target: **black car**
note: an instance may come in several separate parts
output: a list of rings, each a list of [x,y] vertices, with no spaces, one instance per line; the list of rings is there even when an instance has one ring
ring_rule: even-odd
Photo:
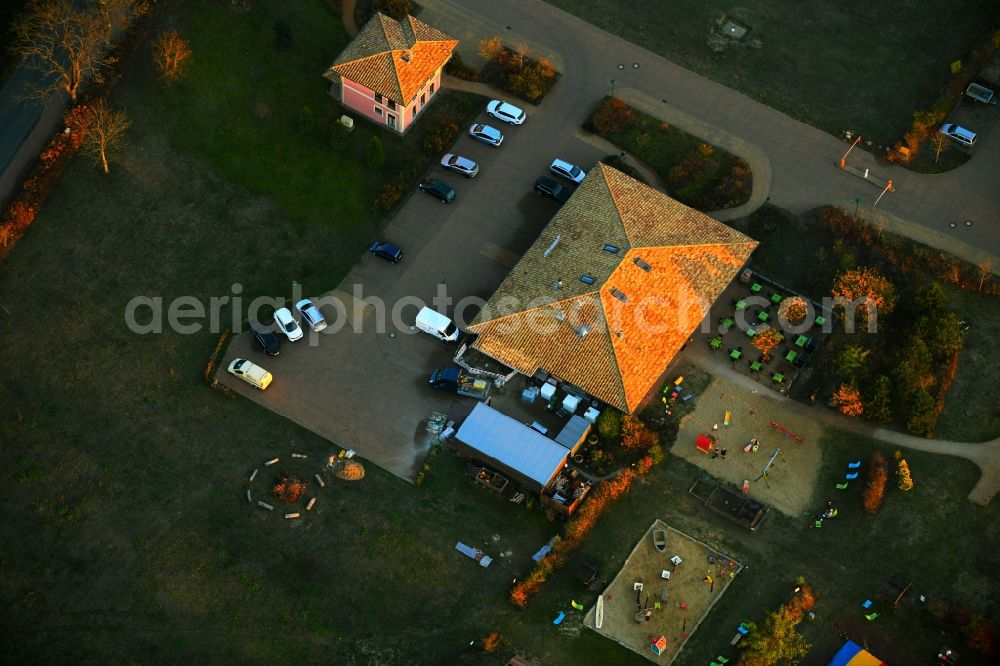
[[[390,243],[380,241],[376,241],[371,244],[369,250],[372,255],[386,260],[394,264],[398,263],[403,258],[403,253],[401,249]]]
[[[554,179],[542,176],[537,179],[534,187],[535,191],[562,204],[566,203],[571,195],[570,190],[554,180]]]
[[[277,356],[280,351],[280,341],[276,335],[260,324],[251,324],[251,331],[254,338],[263,349],[268,356]]]
[[[443,182],[432,178],[427,178],[418,185],[419,189],[437,198],[443,203],[451,203],[455,198],[455,192],[450,186]]]

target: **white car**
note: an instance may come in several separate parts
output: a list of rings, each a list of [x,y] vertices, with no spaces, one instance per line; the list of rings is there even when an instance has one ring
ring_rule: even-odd
[[[303,338],[303,332],[299,325],[293,317],[291,311],[287,308],[280,308],[274,312],[274,320],[278,327],[291,343]]]
[[[271,373],[248,360],[245,359],[235,358],[228,367],[228,372],[241,379],[249,384],[265,391],[272,381],[272,377]]]
[[[577,184],[581,183],[586,176],[586,172],[579,167],[568,162],[557,158],[551,164],[549,168],[551,172],[568,180]]]
[[[520,125],[525,121],[526,115],[523,110],[506,102],[499,100],[492,100],[487,107],[487,114],[492,117],[498,119],[513,125]]]
[[[296,304],[296,308],[304,320],[313,331],[319,332],[323,330],[327,327],[327,323],[320,311],[309,299],[303,299]]]

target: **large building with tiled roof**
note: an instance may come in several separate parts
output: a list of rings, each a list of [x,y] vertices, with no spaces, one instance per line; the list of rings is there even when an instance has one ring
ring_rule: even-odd
[[[381,13],[375,13],[323,75],[331,81],[330,92],[345,105],[375,122],[402,134],[411,125],[431,98],[440,90],[442,69],[449,59],[458,41],[411,16],[397,21]]]
[[[478,335],[473,347],[528,376],[545,373],[629,414],[638,407],[678,351],[707,314],[711,305],[738,273],[758,245],[756,241],[600,162],[553,218],[477,316],[468,331]]]

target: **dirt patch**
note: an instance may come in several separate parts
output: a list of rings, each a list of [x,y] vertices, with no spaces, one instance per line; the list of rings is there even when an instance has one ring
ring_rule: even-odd
[[[683,419],[672,452],[709,472],[712,476],[742,486],[745,479],[750,482],[750,496],[788,515],[796,517],[808,508],[821,463],[821,452],[818,444],[823,430],[816,422],[780,410],[780,403],[716,377],[702,395],[696,396],[697,406],[694,412]],[[695,448],[694,443],[698,434],[712,434],[716,439],[715,450],[727,449],[726,457],[713,458]],[[779,447],[781,452],[769,471],[766,479],[757,480],[768,460]],[[770,426],[772,420],[802,438],[801,442]],[[745,453],[742,449],[754,438],[759,441],[758,451]],[[726,410],[731,411],[730,426],[723,425]]]
[[[734,561],[703,543],[656,520],[638,542],[613,581],[603,592],[603,623],[600,629],[596,628],[596,606],[589,610],[584,621],[585,626],[658,663],[669,664],[677,657],[687,640],[742,567]],[[658,552],[653,544],[652,534],[656,528],[667,531],[666,552]],[[662,636],[666,639],[666,648],[659,657],[651,649],[652,641]],[[651,612],[647,621],[636,621],[636,612],[648,608]],[[673,564],[670,559],[680,557],[681,564]],[[669,580],[662,577],[664,570],[670,572]],[[636,590],[637,582],[642,584],[642,590]]]

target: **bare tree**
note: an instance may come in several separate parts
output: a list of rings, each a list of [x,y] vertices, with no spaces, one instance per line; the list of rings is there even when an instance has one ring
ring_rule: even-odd
[[[75,102],[80,85],[97,70],[103,61],[103,46],[109,34],[106,21],[91,3],[76,4],[71,0],[35,0],[15,27],[14,50],[25,59],[27,65],[43,74],[38,84],[27,92],[29,96],[45,98],[59,90],[65,90]]]
[[[97,0],[97,9],[108,32],[109,40],[116,32],[127,29],[134,18],[148,12],[149,6],[146,0]]]
[[[993,259],[991,256],[987,256],[977,263],[977,267],[979,270],[979,281],[978,290],[981,292],[986,282],[992,274],[993,270]]]
[[[528,45],[523,42],[517,42],[514,48],[514,52],[517,64],[518,71],[523,70],[524,60],[529,49]]]
[[[109,173],[109,162],[115,152],[124,142],[124,132],[131,124],[124,112],[114,110],[107,104],[106,100],[102,99],[94,103],[90,108],[83,148],[91,155],[95,162],[100,163],[105,173]]]
[[[160,34],[153,45],[153,53],[154,59],[161,72],[162,76],[169,81],[177,80],[181,76],[183,67],[193,54],[188,41],[181,37],[177,31],[169,31]]]
[[[948,146],[948,137],[940,132],[933,134],[932,143],[935,153],[935,164],[937,164],[940,156]]]

